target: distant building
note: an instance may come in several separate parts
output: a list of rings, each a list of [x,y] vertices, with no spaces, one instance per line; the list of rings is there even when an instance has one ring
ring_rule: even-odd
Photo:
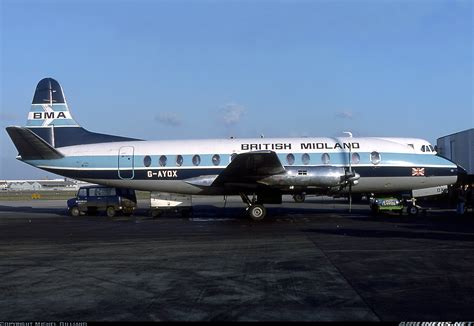
[[[442,156],[454,162],[464,168],[468,174],[468,179],[470,182],[474,182],[474,128],[473,128],[448,135],[437,139],[437,152]]]
[[[41,180],[0,180],[0,190],[3,191],[68,191],[73,191],[77,190],[82,186],[91,184],[72,179],[64,178],[65,179]]]

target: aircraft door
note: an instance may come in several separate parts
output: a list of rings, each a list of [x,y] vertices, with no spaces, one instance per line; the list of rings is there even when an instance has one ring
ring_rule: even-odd
[[[118,174],[119,178],[124,179],[133,179],[134,177],[134,147],[132,146],[124,146],[119,149],[118,158]]]

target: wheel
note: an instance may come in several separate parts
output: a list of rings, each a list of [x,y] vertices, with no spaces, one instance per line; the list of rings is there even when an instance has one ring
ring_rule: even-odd
[[[192,214],[192,210],[190,209],[183,209],[181,212],[181,216],[184,218],[190,217]]]
[[[373,204],[369,207],[371,208],[371,212],[374,214],[378,214],[380,212],[380,208],[379,205]]]
[[[418,207],[414,205],[410,205],[412,206],[409,206],[407,210],[409,215],[415,216],[418,215],[419,211]]]
[[[110,206],[111,207],[107,207],[106,213],[108,217],[114,217],[116,215],[116,211],[114,207]]]
[[[256,205],[251,205],[248,209],[248,213],[250,218],[255,221],[259,221],[263,220],[266,215],[266,210],[264,206],[259,204],[254,204]]]
[[[151,216],[154,218],[160,217],[163,213],[163,211],[161,210],[156,209],[152,209],[151,212]]]
[[[76,217],[80,215],[80,211],[77,206],[73,206],[69,211],[71,216],[72,216]]]
[[[297,194],[293,195],[293,198],[295,202],[299,203],[303,203],[305,200],[305,194]]]

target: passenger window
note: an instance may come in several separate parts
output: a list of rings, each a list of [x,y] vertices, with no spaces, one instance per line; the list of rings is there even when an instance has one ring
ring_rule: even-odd
[[[375,165],[379,164],[381,160],[381,156],[380,155],[377,151],[373,151],[370,155],[371,162]]]
[[[96,196],[115,196],[116,194],[115,188],[97,188],[96,191]]]
[[[161,166],[163,167],[166,166],[167,162],[167,157],[164,155],[162,155],[159,160],[160,167]]]
[[[310,157],[309,154],[306,153],[302,155],[302,161],[304,165],[308,165],[310,161]]]
[[[192,161],[193,165],[198,166],[200,164],[201,160],[199,155],[194,155],[192,159]]]
[[[176,165],[178,166],[182,166],[184,160],[182,155],[177,155],[176,158]]]
[[[321,157],[321,160],[323,164],[329,164],[330,162],[330,155],[327,153],[323,153]]]
[[[151,164],[151,157],[147,155],[147,156],[144,157],[143,162],[145,167],[149,167]]]
[[[358,164],[360,161],[360,155],[357,153],[352,153],[352,163],[354,164]]]
[[[80,197],[86,197],[87,195],[87,189],[80,189],[77,196]]]
[[[287,155],[286,160],[287,158],[287,162],[289,165],[293,165],[295,161],[295,159],[294,155],[290,153],[290,154]]]
[[[216,155],[213,155],[212,160],[213,165],[218,166],[220,163],[220,156],[218,154],[214,154]]]

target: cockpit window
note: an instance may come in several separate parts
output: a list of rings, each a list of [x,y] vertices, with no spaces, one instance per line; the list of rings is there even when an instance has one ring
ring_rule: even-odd
[[[421,146],[421,151],[424,152],[426,151],[426,146],[424,145]]]
[[[433,152],[435,152],[435,150],[433,146],[431,145],[429,145],[430,150]]]

